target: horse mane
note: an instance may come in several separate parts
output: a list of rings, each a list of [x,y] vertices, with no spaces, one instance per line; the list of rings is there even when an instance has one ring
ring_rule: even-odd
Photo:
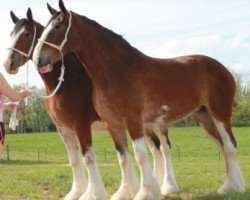
[[[79,15],[77,14],[80,18],[83,21],[89,24],[90,24],[99,30],[103,32],[108,36],[109,36],[109,39],[114,40],[114,39],[119,41],[124,47],[132,49],[136,49],[135,47],[131,46],[129,42],[123,38],[123,36],[114,32],[111,30],[103,26],[94,20],[90,19],[83,15]]]

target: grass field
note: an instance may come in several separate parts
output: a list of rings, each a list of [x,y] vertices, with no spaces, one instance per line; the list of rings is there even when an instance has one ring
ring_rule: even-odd
[[[71,169],[69,165],[65,148],[59,136],[55,133],[27,134],[7,135],[4,150],[4,160],[0,161],[0,199],[6,200],[13,199],[60,199],[70,191],[72,178]],[[224,180],[225,172],[224,160],[220,155],[214,144],[207,137],[201,128],[195,127],[188,128],[170,128],[170,137],[172,145],[172,151],[173,163],[176,175],[177,181],[181,189],[180,193],[163,198],[172,200],[187,199],[211,200],[222,199],[241,199],[250,200],[250,128],[234,128],[234,134],[238,142],[238,146],[237,150],[239,163],[243,173],[246,182],[247,192],[243,194],[218,195],[216,191],[222,184]],[[98,164],[107,190],[107,196],[109,197],[118,189],[120,181],[120,171],[116,156],[116,151],[109,135],[104,132],[95,132],[94,137],[94,146]],[[9,145],[10,161],[8,161],[6,156],[7,144]],[[133,152],[130,144],[130,150],[132,154]],[[151,162],[152,164],[152,157],[150,157]],[[136,164],[135,166],[138,172]]]

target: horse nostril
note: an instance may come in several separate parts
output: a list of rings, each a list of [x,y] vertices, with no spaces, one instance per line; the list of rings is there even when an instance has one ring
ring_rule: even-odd
[[[10,67],[13,67],[14,66],[14,62],[11,58],[10,63]]]

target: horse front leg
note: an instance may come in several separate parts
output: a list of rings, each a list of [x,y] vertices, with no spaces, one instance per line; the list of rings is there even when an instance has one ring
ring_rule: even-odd
[[[101,176],[97,167],[97,166],[94,153],[91,146],[90,145],[87,149],[87,150],[84,155],[84,161],[86,165],[89,178],[88,186],[85,192],[81,197],[80,200],[105,200],[106,198],[106,193],[104,184],[103,184]]]
[[[77,135],[81,146],[83,158],[85,164],[87,169],[88,175],[88,185],[86,190],[82,196],[81,195],[80,200],[105,200],[106,198],[106,191],[99,171],[97,166],[95,157],[94,152],[92,148],[92,137],[90,128],[90,124],[85,125],[80,123],[79,130],[85,130],[83,131],[77,131],[78,135]],[[86,134],[81,134],[83,132]]]
[[[131,121],[127,122],[128,128],[128,130],[133,141],[134,142],[132,142],[135,154],[135,158],[138,164],[140,170],[141,178],[141,183],[139,192],[136,195],[134,199],[137,200],[159,200],[160,198],[160,189],[159,185],[154,177],[148,161],[148,155],[144,139],[144,132],[142,123],[137,123],[141,121],[139,120],[135,121]]]
[[[71,190],[64,198],[64,200],[78,200],[84,192],[86,189],[87,185],[87,181],[84,175],[84,165],[82,157],[81,148],[78,141],[77,137],[74,133],[65,131],[64,129],[58,127],[58,131],[67,149],[67,151],[70,163],[73,173],[73,181]]]
[[[130,156],[127,145],[127,139],[125,130],[116,129],[109,126],[108,129],[111,136],[114,142],[116,149],[122,176],[121,184],[118,190],[112,195],[111,200],[133,200],[135,196],[139,189],[139,185],[135,172],[133,165],[133,163]]]

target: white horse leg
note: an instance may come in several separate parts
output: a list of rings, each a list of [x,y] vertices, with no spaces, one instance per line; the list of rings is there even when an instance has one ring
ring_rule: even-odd
[[[164,164],[164,171],[165,171],[162,185],[161,186],[161,194],[164,195],[179,192],[179,188],[176,182],[175,174],[173,168],[171,158],[171,150],[169,145],[167,142],[167,137],[160,128],[161,127],[155,126],[157,134],[160,140],[160,146],[161,152],[163,156]]]
[[[140,169],[141,177],[141,184],[140,189],[135,198],[135,200],[159,200],[160,196],[160,189],[159,185],[153,176],[148,160],[148,156],[145,144],[144,139],[143,137],[133,140],[133,146],[135,154],[135,157]]]
[[[66,132],[65,131],[60,129],[59,132],[62,138],[67,149],[68,154],[71,167],[73,171],[73,182],[71,190],[65,197],[64,200],[77,200],[83,194],[86,189],[87,185],[87,183],[86,179],[84,175],[84,165],[82,157],[81,148],[79,144],[78,140],[75,134]]]
[[[133,163],[131,159],[128,151],[126,150],[122,155],[118,150],[117,153],[121,170],[122,174],[122,179],[120,187],[116,193],[114,193],[111,199],[112,200],[133,200],[135,196],[139,189],[139,184],[133,167]]]
[[[160,141],[157,141],[159,144],[156,145],[156,141],[154,140],[159,140],[158,138],[151,127],[147,127],[145,131],[145,138],[147,142],[150,149],[151,153],[153,156],[154,165],[153,166],[153,174],[155,178],[158,182],[159,185],[162,185],[164,174],[164,164],[162,154],[160,148]]]
[[[127,148],[127,139],[125,130],[117,128],[114,128],[109,126],[108,129],[111,136],[115,145],[116,149],[122,176],[121,184],[118,190],[112,195],[111,200],[133,200],[135,196],[139,189],[139,185],[135,172],[131,158]]]
[[[80,200],[105,200],[106,198],[106,194],[104,185],[98,169],[96,163],[94,154],[91,147],[89,147],[84,156],[84,160],[86,165],[89,177],[89,180],[87,189],[83,195],[81,196]]]
[[[234,192],[238,192],[243,193],[245,190],[245,185],[241,170],[240,169],[236,159],[236,149],[231,140],[225,128],[223,123],[218,121],[214,119],[215,124],[220,135],[222,140],[223,144],[222,150],[224,155],[227,169],[227,174],[225,182],[222,186],[218,191],[220,193],[225,193],[233,191]]]

